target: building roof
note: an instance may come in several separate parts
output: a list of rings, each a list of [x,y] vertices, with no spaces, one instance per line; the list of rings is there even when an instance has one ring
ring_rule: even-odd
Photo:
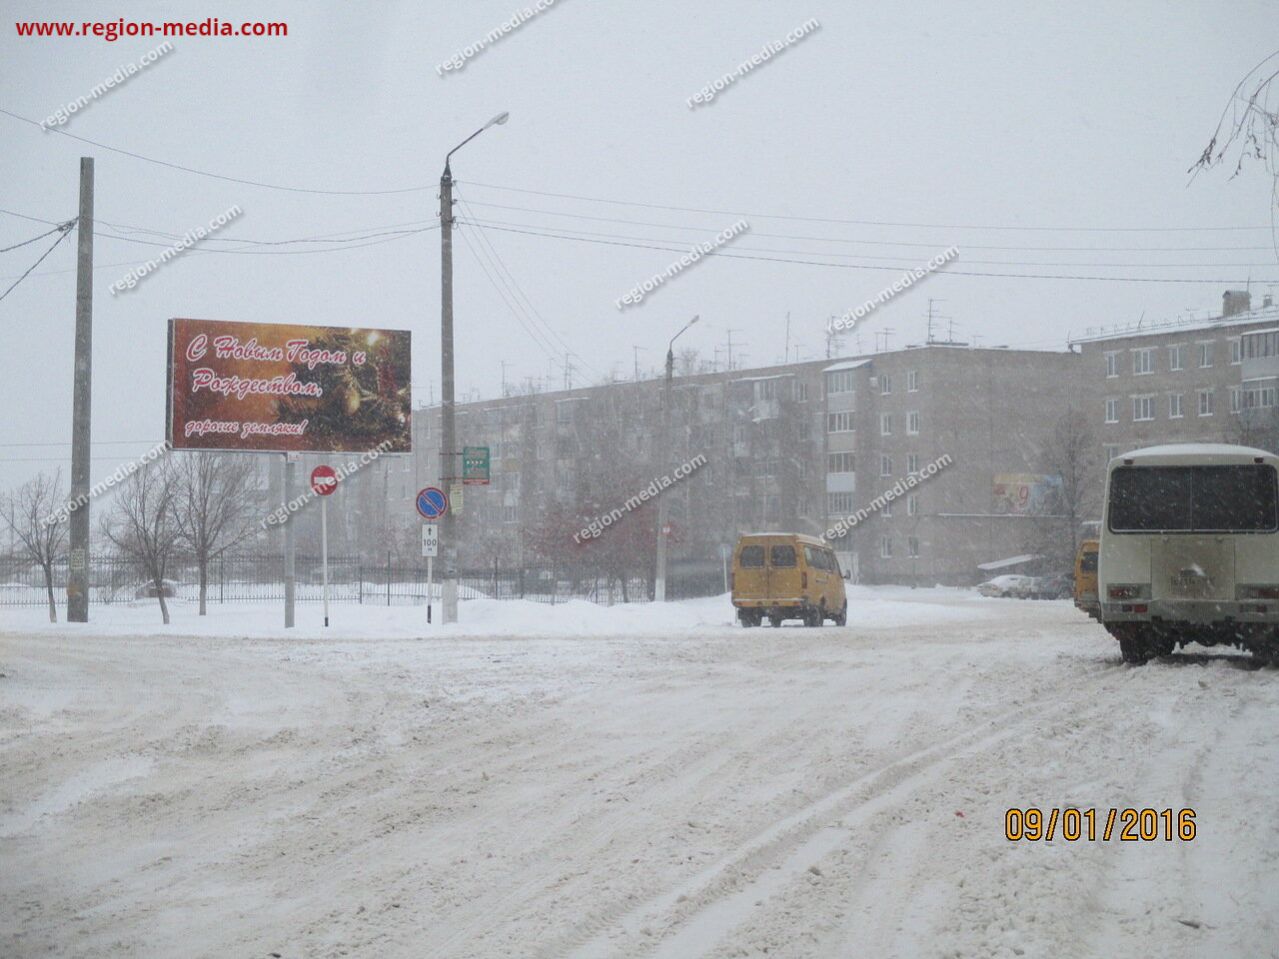
[[[1228,317],[1194,318],[1148,323],[1140,322],[1123,326],[1087,328],[1085,335],[1070,338],[1069,344],[1083,343],[1161,335],[1172,333],[1216,330],[1279,320],[1279,307],[1271,306],[1232,315]]]
[[[977,568],[984,571],[990,571],[998,569],[1002,569],[1025,564],[1041,558],[1038,554],[1022,554],[1019,555],[995,561],[979,564]]]
[[[872,362],[870,359],[846,360],[823,368],[822,373],[832,372],[855,369],[865,366]]]

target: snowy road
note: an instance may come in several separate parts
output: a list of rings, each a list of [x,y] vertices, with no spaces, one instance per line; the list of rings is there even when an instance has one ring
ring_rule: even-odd
[[[33,634],[0,631],[0,956],[844,957],[849,956],[1279,956],[1279,671],[1249,669],[1245,658],[1206,652],[1140,668],[1121,667],[1116,643],[1066,604],[979,600],[960,592],[918,591],[918,615],[888,617],[897,625],[745,630],[713,625],[606,636],[346,640]],[[1193,842],[1008,842],[1003,835],[1007,807],[1193,807],[1199,830]]]

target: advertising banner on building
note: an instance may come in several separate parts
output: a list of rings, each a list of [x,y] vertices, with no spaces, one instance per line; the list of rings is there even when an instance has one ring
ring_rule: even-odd
[[[411,451],[410,331],[251,323],[193,319],[169,320],[167,434],[174,449],[211,449],[235,451],[313,452],[366,451],[385,443],[384,453]]]
[[[994,512],[998,514],[1017,515],[1031,515],[1049,512],[1052,494],[1061,487],[1061,477],[1044,474],[994,474],[993,481]]]

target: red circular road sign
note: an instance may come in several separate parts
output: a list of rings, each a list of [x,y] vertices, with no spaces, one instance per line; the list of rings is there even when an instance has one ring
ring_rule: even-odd
[[[338,478],[333,468],[326,465],[316,466],[310,476],[310,485],[313,492],[320,496],[326,496],[335,492],[338,484]]]

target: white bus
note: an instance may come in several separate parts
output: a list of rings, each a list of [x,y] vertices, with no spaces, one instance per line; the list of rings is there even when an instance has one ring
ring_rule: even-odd
[[[1139,664],[1193,641],[1207,646],[1223,644],[1245,649],[1263,661],[1279,662],[1279,456],[1258,449],[1220,444],[1178,444],[1139,449],[1112,460],[1108,469],[1099,555],[1098,591],[1104,627],[1119,641],[1124,662]]]

